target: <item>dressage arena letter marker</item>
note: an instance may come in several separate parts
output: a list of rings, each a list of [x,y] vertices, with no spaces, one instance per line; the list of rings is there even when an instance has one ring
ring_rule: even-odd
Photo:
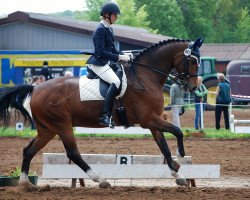
[[[130,155],[119,155],[118,153],[116,160],[116,164],[123,165],[131,165],[132,163],[132,156]]]
[[[120,157],[120,164],[127,164],[127,158],[125,157]]]

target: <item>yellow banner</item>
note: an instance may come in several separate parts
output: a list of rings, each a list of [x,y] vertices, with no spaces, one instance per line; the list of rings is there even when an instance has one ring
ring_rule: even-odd
[[[87,59],[85,58],[49,58],[51,59],[46,59],[47,63],[48,61],[48,66],[51,67],[77,67],[85,66],[86,64]],[[14,62],[14,66],[17,67],[42,67],[43,65],[43,61],[44,63],[45,59],[16,59]]]

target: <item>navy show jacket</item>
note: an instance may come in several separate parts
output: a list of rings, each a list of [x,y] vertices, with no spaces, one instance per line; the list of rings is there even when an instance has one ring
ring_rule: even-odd
[[[112,31],[110,28],[106,27],[101,23],[100,23],[93,34],[93,40],[95,49],[95,53],[88,59],[87,64],[91,64],[99,66],[103,66],[107,64],[110,61],[118,62],[118,58],[120,53],[116,50],[114,43],[114,36]]]

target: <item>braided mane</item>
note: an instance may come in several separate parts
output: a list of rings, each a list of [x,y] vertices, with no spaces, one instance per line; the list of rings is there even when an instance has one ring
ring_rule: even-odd
[[[146,53],[147,53],[156,48],[160,47],[164,45],[168,45],[175,42],[190,42],[190,40],[180,39],[171,39],[167,40],[164,40],[157,43],[153,44],[149,46],[141,52],[135,57],[135,61],[138,61],[138,58]]]

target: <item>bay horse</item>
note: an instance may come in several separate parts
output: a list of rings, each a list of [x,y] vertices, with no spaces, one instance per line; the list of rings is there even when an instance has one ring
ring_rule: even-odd
[[[163,90],[163,86],[169,73],[175,74],[185,90],[194,91],[197,87],[196,83],[198,67],[200,62],[200,48],[204,39],[198,38],[193,42],[188,40],[174,39],[160,42],[150,46],[144,50],[131,61],[130,66],[125,66],[128,82],[127,90],[122,98],[123,103],[126,108],[129,124],[138,124],[143,128],[150,129],[154,139],[165,158],[172,175],[176,178],[177,185],[187,185],[185,178],[178,172],[180,165],[172,159],[171,153],[164,137],[163,132],[168,132],[173,134],[177,139],[177,152],[182,158],[185,154],[183,140],[183,133],[179,128],[166,121],[161,117],[164,107]],[[67,157],[77,165],[94,181],[99,183],[99,187],[103,188],[110,187],[109,183],[90,168],[90,167],[81,157],[77,147],[72,127],[79,126],[83,127],[102,128],[98,123],[98,119],[101,114],[101,110],[103,101],[80,101],[79,88],[79,78],[75,77],[60,77],[45,82],[35,87],[31,85],[25,84],[7,88],[0,95],[0,119],[4,126],[8,126],[10,122],[11,112],[9,108],[13,108],[23,115],[25,119],[31,121],[31,117],[22,104],[27,95],[31,95],[31,100],[30,105],[33,119],[37,129],[37,136],[23,150],[23,159],[19,184],[26,187],[31,187],[28,177],[31,159],[52,139],[58,135],[62,141],[66,151]],[[115,123],[119,125],[118,118],[114,117]]]

